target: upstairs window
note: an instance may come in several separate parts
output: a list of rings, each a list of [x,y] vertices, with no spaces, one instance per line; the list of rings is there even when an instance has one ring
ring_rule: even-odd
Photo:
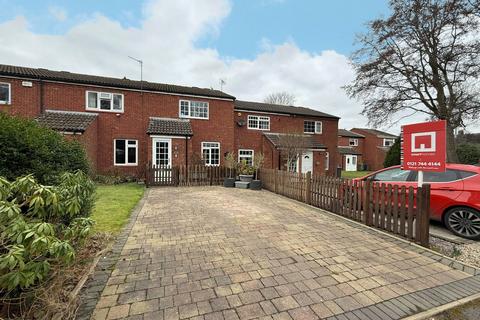
[[[119,94],[102,92],[87,91],[87,109],[90,110],[104,111],[119,112],[123,112],[124,107],[123,102],[124,98],[123,94]]]
[[[307,120],[305,121],[304,122],[304,133],[311,134],[321,134],[322,132],[322,122],[320,121],[313,121]]]
[[[383,140],[383,145],[384,147],[388,147],[392,146],[395,142],[395,139],[392,139],[386,138],[384,139]]]
[[[352,146],[358,146],[358,139],[354,138],[350,138],[352,139],[349,139],[349,145]]]
[[[210,118],[209,117],[209,106],[208,102],[197,101],[181,100],[180,101],[180,106],[179,117],[182,118],[206,119]]]
[[[0,104],[10,104],[11,102],[11,85],[8,83],[0,83]]]
[[[262,130],[266,130],[266,131],[270,130],[270,117],[266,116],[262,116],[250,115],[248,117],[248,129]]]
[[[245,161],[247,165],[252,166],[253,164],[254,154],[254,150],[242,149],[241,149],[237,152],[239,152],[238,156],[238,160],[241,164],[244,160]]]
[[[202,158],[206,166],[219,166],[220,164],[220,143],[216,142],[202,142]]]
[[[114,154],[114,164],[117,166],[125,166],[130,165],[132,166],[137,165],[138,151],[138,140],[115,139],[114,142],[115,153]]]

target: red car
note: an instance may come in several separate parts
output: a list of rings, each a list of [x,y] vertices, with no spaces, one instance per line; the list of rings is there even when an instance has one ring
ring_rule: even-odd
[[[424,172],[424,183],[431,184],[430,218],[434,220],[440,221],[450,230],[457,235],[469,239],[480,239],[480,167],[470,165],[454,164],[446,164],[446,172]],[[370,174],[357,180],[368,180],[395,184],[401,186],[412,186],[417,187],[417,171],[401,170],[399,166],[393,166]]]

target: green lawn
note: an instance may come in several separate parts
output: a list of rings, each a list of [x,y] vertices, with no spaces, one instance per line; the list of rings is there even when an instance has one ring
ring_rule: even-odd
[[[97,185],[95,207],[91,216],[96,222],[95,230],[102,232],[109,232],[114,234],[119,232],[128,219],[132,210],[141,198],[144,192],[144,186],[133,183],[125,183],[127,184],[109,185]]]
[[[359,178],[368,175],[372,171],[342,171],[342,178],[344,178],[348,179]]]

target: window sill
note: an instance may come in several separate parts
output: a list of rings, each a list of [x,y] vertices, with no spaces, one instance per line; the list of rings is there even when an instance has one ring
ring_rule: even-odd
[[[137,164],[114,164],[114,166],[123,167],[134,167],[139,165]]]
[[[188,119],[203,120],[209,120],[208,116],[207,118],[197,117],[196,117],[180,116],[178,117],[181,119]]]
[[[254,128],[246,127],[250,130],[265,131],[270,131],[270,129],[264,129]]]

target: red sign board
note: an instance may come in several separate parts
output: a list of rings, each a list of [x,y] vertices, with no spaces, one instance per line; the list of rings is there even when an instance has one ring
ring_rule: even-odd
[[[420,123],[402,126],[403,139],[402,144],[402,169],[406,170],[431,171],[441,172],[445,171],[446,155],[446,120]]]

